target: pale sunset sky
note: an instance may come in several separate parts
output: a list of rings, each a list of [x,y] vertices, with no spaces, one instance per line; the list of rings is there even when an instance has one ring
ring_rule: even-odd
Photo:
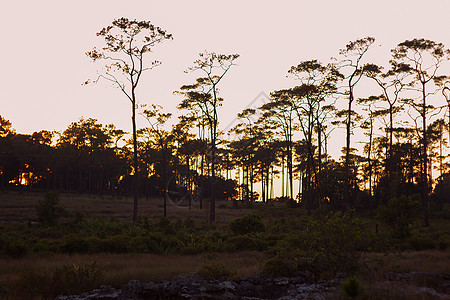
[[[189,74],[183,73],[203,50],[225,54],[238,53],[241,57],[220,84],[221,94],[225,101],[219,116],[222,130],[235,120],[236,114],[256,100],[255,105],[261,104],[261,93],[269,94],[273,90],[292,87],[296,82],[286,77],[288,69],[303,60],[317,59],[325,63],[332,57],[339,57],[339,50],[351,41],[368,36],[376,37],[376,41],[364,60],[389,66],[390,50],[405,39],[422,38],[434,40],[450,47],[450,0],[406,1],[391,0],[367,1],[362,0],[234,1],[139,1],[96,0],[92,1],[63,1],[59,0],[25,1],[4,1],[0,15],[2,44],[0,48],[1,66],[1,78],[0,115],[11,121],[17,133],[30,133],[44,129],[61,131],[82,116],[95,118],[104,125],[111,123],[126,131],[131,131],[130,105],[122,93],[105,81],[95,85],[81,86],[87,79],[96,77],[97,66],[84,53],[102,44],[96,33],[119,17],[149,21],[173,34],[173,40],[160,43],[148,58],[162,61],[162,65],[145,73],[138,91],[139,103],[163,105],[165,111],[177,114],[175,106],[182,100],[172,93],[182,85],[191,83],[202,74]],[[342,144],[334,148],[336,155],[344,145],[345,131],[336,130],[334,134]],[[357,95],[366,96],[362,87],[356,90]],[[143,117],[138,126],[146,126]]]

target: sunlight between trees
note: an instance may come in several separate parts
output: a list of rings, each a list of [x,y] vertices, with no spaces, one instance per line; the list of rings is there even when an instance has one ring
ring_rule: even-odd
[[[161,63],[150,59],[153,46],[172,38],[171,34],[147,21],[132,21],[122,17],[96,34],[104,40],[105,45],[85,53],[93,60],[105,63],[97,78],[85,84],[106,80],[121,91],[130,102],[133,131],[130,135],[112,125],[101,125],[94,119],[81,118],[62,132],[39,131],[29,135],[15,132],[9,119],[0,118],[0,172],[2,190],[20,186],[34,189],[78,191],[82,193],[120,195],[133,194],[134,202],[133,222],[138,218],[138,201],[140,197],[163,197],[165,217],[168,203],[203,209],[206,200],[209,205],[210,221],[215,221],[216,200],[245,201],[291,201],[307,208],[308,214],[317,209],[321,211],[357,209],[371,212],[391,199],[416,195],[421,197],[424,225],[429,226],[429,205],[441,206],[449,200],[444,193],[449,187],[448,143],[450,115],[450,77],[443,72],[450,59],[450,51],[441,43],[424,39],[405,40],[392,49],[392,58],[387,65],[377,65],[366,59],[376,38],[368,37],[349,42],[340,52],[337,58],[324,63],[314,59],[294,63],[285,75],[297,79],[298,85],[270,93],[269,101],[260,107],[249,108],[237,114],[239,123],[229,131],[236,137],[229,141],[219,127],[219,110],[225,99],[221,98],[219,88],[222,78],[240,70],[236,65],[239,55],[202,52],[186,72],[199,77],[173,92],[181,98],[178,107],[182,114],[172,127],[166,124],[173,116],[157,103],[141,104],[136,87],[147,84],[141,75],[146,71],[154,68]],[[343,156],[337,160],[328,154],[329,142],[340,126],[345,130],[345,139],[341,139]],[[366,96],[357,89],[363,82],[370,87],[370,96]],[[149,127],[137,128],[135,119],[144,116]],[[274,184],[281,180],[282,196],[274,197]],[[351,146],[363,145],[361,152]]]

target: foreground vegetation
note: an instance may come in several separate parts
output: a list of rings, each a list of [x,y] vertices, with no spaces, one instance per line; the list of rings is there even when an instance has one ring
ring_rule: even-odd
[[[430,227],[423,228],[414,205],[414,199],[409,199],[411,207],[401,206],[403,213],[395,213],[396,203],[379,210],[377,217],[370,218],[356,211],[336,212],[316,211],[309,217],[306,209],[293,203],[246,203],[218,202],[217,222],[210,224],[207,212],[197,208],[169,207],[172,218],[160,218],[158,212],[163,209],[159,199],[143,200],[141,204],[149,213],[132,225],[127,211],[122,210],[124,204],[132,199],[91,198],[78,195],[10,193],[0,194],[0,254],[0,294],[6,298],[49,298],[62,294],[80,293],[104,284],[119,286],[131,279],[150,281],[169,279],[176,275],[194,272],[205,278],[256,276],[294,276],[299,272],[309,272],[316,280],[333,278],[338,272],[358,276],[366,280],[381,280],[386,271],[402,272],[419,271],[450,272],[448,246],[450,242],[450,207],[446,206],[441,210],[432,214]],[[394,212],[397,216],[394,221],[388,212]],[[100,206],[109,211],[99,212]],[[13,203],[22,208],[14,210]]]

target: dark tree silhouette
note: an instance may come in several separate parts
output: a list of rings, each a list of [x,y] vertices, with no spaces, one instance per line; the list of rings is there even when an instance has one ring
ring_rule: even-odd
[[[187,109],[193,111],[200,111],[200,118],[205,119],[210,131],[211,173],[212,180],[211,185],[210,221],[215,222],[215,179],[216,175],[215,164],[216,152],[218,133],[218,108],[223,100],[218,95],[218,84],[234,64],[239,55],[235,54],[228,55],[204,52],[199,54],[200,58],[194,61],[194,66],[189,68],[186,72],[202,71],[206,77],[198,78],[196,83],[192,85],[186,85],[181,87],[181,93],[185,95],[185,98],[178,107],[180,109]]]
[[[341,49],[339,53],[345,57],[342,63],[342,67],[350,70],[349,74],[345,78],[347,85],[347,89],[346,93],[348,97],[347,102],[348,106],[346,116],[346,135],[345,158],[345,163],[344,167],[345,171],[344,204],[345,206],[349,205],[352,201],[350,193],[350,168],[351,150],[352,118],[352,105],[355,99],[354,92],[355,87],[362,77],[364,68],[363,69],[362,61],[363,57],[375,40],[373,37],[367,37],[348,43],[345,49]]]
[[[164,202],[164,217],[168,216],[167,215],[167,209],[168,187],[168,156],[172,153],[171,144],[174,140],[174,136],[172,132],[161,128],[171,117],[171,113],[161,113],[162,106],[152,105],[149,107],[145,107],[143,114],[151,127],[144,129],[153,144],[154,148],[158,150],[161,154],[162,178],[161,182]]]
[[[409,99],[407,103],[417,110],[422,120],[422,135],[421,139],[422,147],[422,176],[421,180],[422,188],[422,197],[424,213],[424,225],[429,227],[429,190],[430,186],[428,164],[428,147],[427,124],[428,114],[434,107],[429,105],[427,101],[429,95],[435,91],[428,91],[429,87],[438,76],[437,73],[441,63],[445,60],[445,56],[450,51],[445,49],[443,44],[424,39],[405,40],[392,50],[394,61],[401,63],[408,67],[403,67],[402,71],[413,72],[415,78],[409,84],[410,88],[416,91],[420,94],[418,102],[413,99]]]
[[[104,38],[107,45],[100,50],[96,48],[86,53],[93,61],[103,60],[107,60],[106,69],[95,82],[102,78],[112,82],[114,86],[119,88],[131,103],[133,138],[133,169],[134,174],[133,179],[134,206],[133,213],[133,222],[136,221],[138,214],[139,182],[138,157],[136,131],[136,113],[137,101],[136,90],[140,82],[143,72],[153,68],[161,63],[157,61],[148,63],[145,59],[155,45],[167,39],[172,39],[172,35],[148,21],[142,21],[130,20],[126,18],[121,18],[113,21],[111,25],[102,29],[97,35]]]

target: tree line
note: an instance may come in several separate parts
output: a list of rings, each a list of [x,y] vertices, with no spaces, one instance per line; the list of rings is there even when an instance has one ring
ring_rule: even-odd
[[[385,65],[374,64],[366,58],[376,40],[372,36],[349,42],[339,53],[339,58],[326,63],[313,59],[300,62],[287,70],[287,76],[299,82],[295,86],[271,92],[268,101],[261,106],[244,110],[238,114],[239,123],[229,131],[235,138],[227,141],[219,128],[219,111],[223,101],[218,88],[223,77],[234,67],[240,55],[203,52],[186,72],[201,75],[190,84],[182,85],[176,93],[181,99],[177,108],[183,113],[176,121],[157,104],[140,105],[135,93],[144,72],[157,66],[160,62],[147,60],[146,56],[157,43],[172,39],[172,35],[146,21],[132,21],[122,17],[96,34],[105,40],[105,47],[86,52],[92,60],[105,62],[105,71],[95,80],[86,83],[108,80],[123,93],[131,104],[133,131],[130,139],[127,133],[111,125],[103,126],[93,119],[81,119],[59,133],[40,131],[30,135],[16,134],[8,120],[1,119],[0,167],[2,189],[12,185],[27,185],[35,188],[73,190],[98,194],[134,194],[134,221],[137,217],[137,206],[139,195],[164,197],[164,216],[169,201],[177,202],[186,200],[190,208],[194,202],[203,209],[203,199],[209,199],[210,220],[215,221],[215,198],[266,202],[274,198],[274,181],[281,176],[283,199],[297,200],[310,213],[315,210],[359,208],[372,212],[381,204],[385,204],[392,199],[417,194],[421,196],[424,224],[429,225],[429,203],[440,205],[449,200],[445,197],[449,182],[446,131],[450,133],[450,77],[443,72],[450,57],[450,51],[441,43],[423,39],[405,40],[391,50],[391,60]],[[342,142],[342,158],[334,159],[328,153],[329,144],[338,127],[345,129],[345,138]],[[148,127],[136,128],[136,118],[139,114],[147,120]],[[371,83],[368,97],[356,87]],[[361,153],[351,146],[357,143],[364,145]],[[354,142],[355,132],[363,132],[363,136]]]

